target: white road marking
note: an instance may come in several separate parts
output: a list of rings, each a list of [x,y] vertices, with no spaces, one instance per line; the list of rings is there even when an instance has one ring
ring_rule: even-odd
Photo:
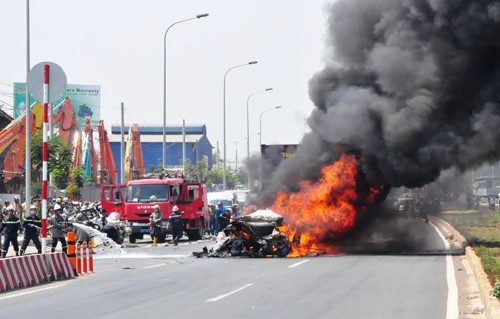
[[[94,260],[99,259],[132,259],[183,259],[191,257],[191,255],[158,255],[150,255],[146,253],[130,253],[132,254],[108,255],[104,255],[98,256],[100,255],[93,256]]]
[[[230,292],[222,295],[220,295],[216,297],[209,299],[205,300],[208,302],[215,302],[226,297],[238,292],[247,288],[253,285],[253,283],[248,283],[250,284],[245,284],[244,286]]]
[[[458,318],[458,292],[454,269],[453,264],[452,256],[448,253],[446,256],[447,282],[448,289],[447,308],[446,319],[452,319]],[[447,250],[449,250],[450,246],[448,242],[441,232],[438,227],[437,227],[432,223],[430,223],[434,228],[444,243]]]
[[[300,262],[298,262],[287,267],[290,268],[294,268],[310,261],[311,260],[304,260]]]
[[[16,293],[15,293],[5,296],[0,297],[0,300],[8,299],[26,295],[32,294],[48,290],[53,289],[59,288],[68,285],[66,284],[61,284],[57,285],[49,286],[47,287],[34,289],[27,291]]]
[[[148,266],[142,268],[144,269],[149,269],[159,267],[168,265],[165,263],[161,263],[163,264],[159,264]]]

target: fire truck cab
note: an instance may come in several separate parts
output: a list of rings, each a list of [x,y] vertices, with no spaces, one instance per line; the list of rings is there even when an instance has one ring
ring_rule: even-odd
[[[186,234],[191,241],[201,239],[205,229],[205,222],[208,217],[208,209],[206,185],[199,181],[190,181],[178,176],[177,178],[162,178],[133,180],[124,185],[103,185],[101,189],[101,202],[104,213],[119,212],[122,220],[126,221],[131,230],[131,234],[129,238],[130,243],[135,243],[136,239],[143,239],[144,234],[149,234],[149,217],[153,210],[153,205],[159,205],[163,216],[163,227],[165,231],[158,241],[163,243],[168,232],[168,219],[174,205],[178,206],[183,213],[182,217]]]

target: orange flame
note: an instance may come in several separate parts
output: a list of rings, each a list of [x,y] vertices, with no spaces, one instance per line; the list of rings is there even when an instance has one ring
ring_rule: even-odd
[[[358,166],[358,160],[352,155],[343,155],[337,162],[323,167],[321,179],[315,183],[304,181],[300,183],[300,191],[293,193],[280,192],[271,208],[274,211],[282,215],[286,224],[279,228],[289,239],[292,244],[292,251],[288,257],[303,256],[317,251],[335,253],[335,249],[320,242],[328,238],[333,238],[353,228],[356,222],[359,207],[359,203],[355,206],[358,196],[356,192],[356,178]],[[373,189],[366,200],[373,203],[374,195],[378,190]]]

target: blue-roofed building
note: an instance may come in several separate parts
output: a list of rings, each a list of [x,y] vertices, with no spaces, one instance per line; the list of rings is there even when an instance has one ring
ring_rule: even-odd
[[[139,130],[143,155],[144,169],[146,173],[151,172],[153,167],[158,169],[162,167],[163,156],[163,126],[139,126]],[[206,125],[185,125],[186,160],[194,164],[206,157],[208,161],[209,168],[212,168],[212,145],[208,139],[207,134]],[[175,168],[182,167],[182,161],[183,153],[182,148],[183,142],[182,125],[178,126],[166,126],[166,152],[167,168]],[[120,153],[121,129],[121,125],[113,125],[109,137],[111,149],[113,153],[118,172],[118,180],[121,180]],[[124,136],[125,144],[128,139],[129,125],[124,125]]]

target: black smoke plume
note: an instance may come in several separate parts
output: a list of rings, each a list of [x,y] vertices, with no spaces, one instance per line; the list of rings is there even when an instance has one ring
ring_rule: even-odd
[[[337,0],[329,9],[329,33],[328,39],[329,59],[326,67],[310,80],[310,96],[316,107],[307,121],[312,131],[304,137],[295,157],[283,162],[274,174],[274,183],[268,189],[268,197],[280,189],[293,187],[294,181],[317,178],[322,165],[338,159],[339,149],[355,152],[360,157],[363,175],[369,185],[419,187],[436,180],[444,169],[455,168],[461,171],[497,160],[500,154],[500,1],[468,0]]]

